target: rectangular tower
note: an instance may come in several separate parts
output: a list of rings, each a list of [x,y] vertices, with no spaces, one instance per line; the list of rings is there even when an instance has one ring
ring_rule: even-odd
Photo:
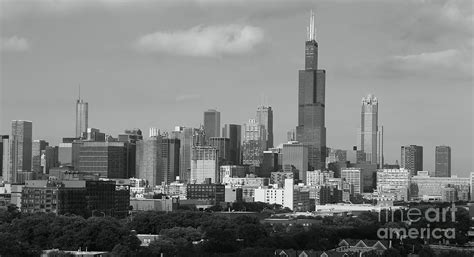
[[[230,158],[229,160],[231,164],[236,165],[240,165],[242,161],[241,154],[241,134],[242,132],[241,125],[231,124],[225,124],[224,128],[222,130],[222,137],[225,137],[230,139]]]
[[[267,141],[266,145],[267,149],[264,150],[266,150],[269,148],[273,148],[273,112],[271,107],[269,106],[262,106],[264,105],[257,107],[256,121],[261,124],[265,126],[266,132]]]
[[[308,35],[308,39],[305,44],[305,69],[299,71],[298,110],[298,125],[296,129],[296,140],[308,147],[308,158],[310,169],[317,169],[324,168],[326,155],[326,138],[325,115],[325,80],[326,74],[325,70],[318,70],[318,44],[315,40],[314,16],[312,12],[309,31]]]
[[[204,112],[204,128],[206,140],[207,139],[211,137],[220,137],[220,114],[221,113],[216,110],[211,109],[209,110]]]
[[[447,146],[436,146],[435,151],[435,176],[438,177],[451,177],[451,147]]]
[[[41,163],[42,150],[43,152],[49,144],[49,143],[44,140],[34,140],[32,144],[32,169],[33,171],[38,173],[43,171]]]
[[[413,145],[409,145],[407,146],[401,146],[401,160],[400,167],[406,169],[410,171],[412,176],[417,175],[417,172],[423,170],[423,147],[421,146]]]
[[[31,168],[32,160],[31,162],[32,152],[32,121],[16,120],[12,120],[12,128],[10,138],[10,168],[9,168],[11,175],[6,177],[11,178],[10,182],[17,182],[17,174],[20,172],[31,172]]]
[[[374,164],[379,164],[378,153],[378,147],[379,149],[378,140],[379,135],[378,126],[378,100],[374,95],[370,94],[362,99],[361,116],[361,125],[359,130],[358,141],[358,149],[364,153],[365,157],[365,163]]]
[[[76,138],[79,138],[83,136],[83,133],[87,132],[88,124],[88,103],[83,101],[84,100],[79,97],[79,98],[76,103],[76,134],[75,132]]]

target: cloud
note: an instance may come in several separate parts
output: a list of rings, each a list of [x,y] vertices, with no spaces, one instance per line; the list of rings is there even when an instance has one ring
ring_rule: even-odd
[[[175,102],[180,102],[188,100],[198,99],[202,96],[198,94],[186,94],[184,95],[178,95],[175,100],[177,101]]]
[[[23,38],[16,36],[12,36],[14,37],[5,38],[1,38],[0,41],[0,50],[3,52],[22,52],[27,51],[30,49],[30,45],[28,41],[24,38]]]
[[[135,48],[141,52],[174,55],[200,57],[217,57],[225,55],[237,55],[251,52],[264,40],[264,34],[262,29],[257,27],[245,25],[240,25],[230,24],[232,25],[206,26],[197,26],[187,30],[176,31],[172,32],[162,32],[160,31],[142,36],[135,43]]]
[[[449,49],[433,52],[425,52],[414,54],[392,56],[388,58],[377,67],[382,75],[395,76],[399,77],[400,75],[407,76],[440,76],[450,78],[467,78],[471,79],[473,75],[472,72],[472,48],[464,48],[460,49]]]

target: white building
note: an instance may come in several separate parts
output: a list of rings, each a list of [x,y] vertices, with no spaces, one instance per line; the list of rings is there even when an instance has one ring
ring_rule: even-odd
[[[360,168],[346,168],[341,170],[341,178],[347,182],[353,185],[353,193],[356,194],[362,194],[362,186],[361,188],[362,180],[362,173]]]
[[[207,146],[193,146],[191,154],[191,183],[204,184],[207,178],[211,178],[211,183],[219,183],[220,181],[219,177],[218,162],[218,156],[217,149]]]
[[[298,185],[294,185],[294,179],[285,179],[285,184],[284,188],[261,188],[255,189],[255,202],[262,202],[270,204],[278,204],[288,208],[295,211],[309,211],[309,192],[302,190]]]
[[[410,171],[406,169],[402,168],[400,169],[382,169],[377,171],[377,189],[378,193],[382,195],[387,194],[394,194],[396,199],[396,200],[400,200],[409,201],[409,193],[408,193],[410,185]]]

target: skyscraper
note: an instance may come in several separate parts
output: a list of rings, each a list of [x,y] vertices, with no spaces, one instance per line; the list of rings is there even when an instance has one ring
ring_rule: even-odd
[[[211,109],[209,110],[204,112],[204,126],[206,140],[212,137],[220,137],[220,114],[221,113],[216,110]]]
[[[401,146],[401,168],[404,168],[410,171],[412,175],[416,175],[418,171],[422,171],[423,169],[423,147],[421,146],[413,145],[409,145],[407,146]]]
[[[82,100],[79,92],[79,97],[76,102],[76,138],[78,138],[82,137],[84,132],[87,132],[88,124],[88,103],[83,101],[83,98]]]
[[[308,170],[308,150],[306,146],[298,142],[293,141],[295,142],[291,142],[283,144],[283,157],[282,164],[283,166],[288,165],[293,165],[298,171],[299,175],[299,179],[304,183],[306,183],[306,174]]]
[[[44,151],[49,144],[49,143],[44,140],[34,140],[32,144],[32,170],[35,172],[43,172],[41,161],[42,151]]]
[[[230,139],[230,151],[229,162],[234,165],[240,165],[241,163],[241,132],[241,125],[231,124],[225,124],[225,125],[222,130],[222,137],[225,137]]]
[[[246,165],[260,166],[263,161],[263,152],[266,148],[266,134],[265,127],[254,119],[250,119],[248,123],[244,125],[243,139],[242,148],[243,164]]]
[[[326,74],[325,70],[318,70],[318,44],[315,39],[314,15],[311,11],[310,25],[308,29],[308,37],[305,46],[305,69],[299,71],[298,110],[298,125],[296,128],[296,140],[308,147],[308,159],[310,167],[316,169],[324,168],[326,155],[326,138],[325,115],[325,78]]]
[[[163,177],[161,181],[167,183],[165,184],[169,184],[175,181],[177,176],[179,176],[179,170],[180,158],[179,160],[180,152],[180,140],[176,138],[163,138],[161,141],[161,145],[162,149],[161,149],[163,169],[162,168],[163,174],[162,172]]]
[[[365,155],[365,163],[384,165],[378,162],[382,161],[378,158],[379,156],[379,150],[381,149],[381,145],[378,144],[379,137],[383,135],[381,131],[379,133],[378,120],[378,100],[374,95],[370,94],[366,97],[362,98],[361,117],[361,125],[359,129],[358,138],[358,144],[357,148],[362,151]]]
[[[10,176],[11,176],[10,157],[10,150],[11,152],[9,136],[7,135],[2,135],[0,139],[2,142],[2,149],[3,147],[1,159],[2,157],[2,176],[4,181],[12,181]]]
[[[209,146],[192,146],[191,163],[191,169],[190,180],[192,183],[203,184],[207,179],[211,179],[211,183],[219,183],[220,179],[219,177],[219,173],[218,158],[217,149]]]
[[[12,127],[10,139],[10,173],[7,177],[8,181],[13,182],[17,182],[18,180],[17,174],[20,172],[31,172],[31,168],[32,146],[32,121],[16,120],[12,120]]]
[[[229,138],[221,137],[213,137],[208,139],[209,143],[209,145],[217,149],[218,151],[218,155],[219,165],[227,165],[229,164],[230,154],[230,140]]]
[[[451,177],[451,147],[447,146],[436,146],[435,151],[435,176],[438,177]]]
[[[3,152],[4,148],[3,150],[3,137],[4,136],[0,135],[0,177],[4,176],[3,175],[3,154],[4,156]]]
[[[271,107],[269,106],[262,106],[264,105],[257,107],[256,120],[257,122],[265,127],[266,133],[267,142],[266,143],[266,150],[269,148],[273,148],[273,112]]]
[[[161,151],[162,149],[161,143],[162,137],[158,135],[147,138],[143,140],[137,141],[136,160],[136,175],[138,178],[147,180],[149,186],[153,187],[157,185],[161,185],[163,177],[163,167],[162,162],[163,160]]]

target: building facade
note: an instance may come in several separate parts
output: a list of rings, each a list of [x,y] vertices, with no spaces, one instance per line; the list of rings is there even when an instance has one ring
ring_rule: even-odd
[[[204,112],[204,128],[206,139],[213,137],[220,137],[220,112],[216,110],[212,109],[209,110]]]
[[[438,177],[451,177],[451,147],[447,146],[436,146],[435,151],[435,176]]]
[[[242,139],[241,141],[242,133],[242,127],[241,125],[233,124],[225,124],[225,125],[222,130],[222,137],[229,138],[230,140],[230,151],[229,162],[234,165],[238,165],[242,164],[241,149]]]
[[[39,172],[43,172],[41,161],[42,152],[46,149],[47,146],[49,146],[49,143],[44,140],[34,140],[32,143],[32,171],[39,173]]]
[[[266,135],[266,149],[263,150],[267,150],[269,148],[273,148],[273,111],[271,107],[262,105],[257,107],[256,119],[257,123],[261,124],[265,127]]]
[[[401,163],[400,167],[409,170],[411,173],[411,175],[416,175],[418,171],[423,171],[423,148],[422,146],[412,145],[408,145],[406,146],[401,146]]]
[[[218,183],[220,180],[219,176],[218,153],[217,149],[209,146],[192,146],[191,163],[191,169],[190,182],[199,184],[204,183],[206,179],[210,179],[212,183]]]
[[[345,181],[353,185],[353,194],[362,194],[362,188],[363,190],[362,183],[363,179],[362,176],[362,172],[360,168],[347,168],[341,170],[341,178]]]
[[[364,163],[378,164],[380,168],[383,163],[380,163],[381,159],[378,155],[383,155],[382,152],[379,152],[379,138],[383,137],[383,131],[379,131],[378,120],[378,99],[374,95],[370,94],[362,99],[361,116],[361,126],[358,133],[358,149],[365,153],[364,156],[365,158]]]
[[[403,169],[382,169],[377,171],[377,190],[379,194],[395,194],[397,200],[409,201],[409,191],[411,182],[411,178],[410,171],[402,168]]]
[[[154,187],[161,184],[163,181],[163,160],[161,151],[162,151],[162,136],[154,136],[141,141],[137,142],[136,157],[136,177],[147,181],[149,186]]]
[[[283,150],[282,148],[283,156],[282,166],[289,165],[293,165],[298,171],[299,175],[299,179],[304,183],[306,183],[306,174],[308,170],[308,149],[306,145],[294,141],[283,144]]]
[[[13,182],[20,182],[20,174],[24,172],[31,172],[32,156],[32,121],[17,120],[13,120],[11,128],[11,134],[9,138],[10,148],[9,173],[6,177],[6,181]]]
[[[308,159],[311,170],[324,168],[326,155],[326,138],[325,115],[325,91],[326,71],[318,69],[318,44],[315,39],[314,15],[312,13],[307,40],[305,44],[305,69],[299,71],[298,109],[298,125],[296,128],[296,140],[303,144],[308,146]]]
[[[174,182],[179,175],[179,171],[180,159],[179,161],[180,153],[180,140],[175,138],[163,138],[161,141],[161,148],[162,166],[163,164],[162,171],[162,177],[161,181],[167,184]]]
[[[86,102],[79,96],[79,97],[76,102],[76,128],[75,134],[76,138],[81,138],[86,131],[87,133],[88,123],[88,103]]]
[[[245,165],[251,165],[259,167],[263,161],[263,152],[266,148],[266,133],[265,126],[259,123],[255,119],[250,119],[248,123],[244,124],[243,139],[242,147],[243,163]]]
[[[97,175],[103,178],[129,178],[128,173],[129,175],[127,157],[128,156],[126,144],[125,142],[104,142],[84,141],[80,147],[79,160],[79,171],[89,174]]]

